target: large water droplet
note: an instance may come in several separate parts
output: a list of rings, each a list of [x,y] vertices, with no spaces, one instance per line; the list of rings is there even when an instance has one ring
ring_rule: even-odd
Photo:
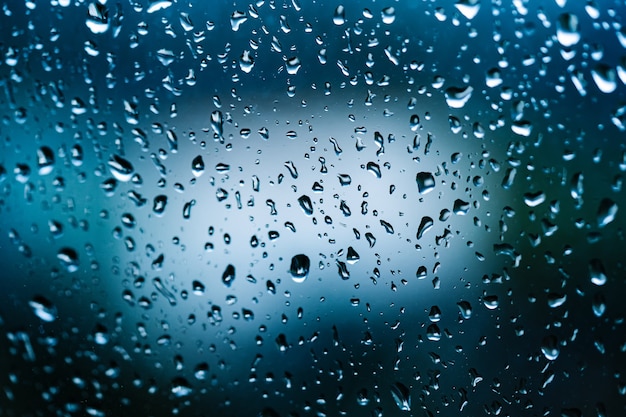
[[[459,108],[463,108],[468,101],[471,97],[473,90],[472,86],[467,86],[464,88],[454,87],[450,87],[445,90],[445,95],[446,101],[449,107],[457,109]]]
[[[543,338],[541,346],[541,350],[544,355],[548,360],[552,361],[556,360],[560,353],[559,343],[557,338],[553,335],[550,335]]]
[[[419,172],[416,176],[416,181],[418,188],[419,193],[423,195],[429,193],[434,189],[435,185],[435,180],[433,175],[429,172]]]
[[[79,266],[78,255],[74,249],[66,247],[61,249],[57,254],[57,258],[62,266],[66,269],[66,271],[71,273],[77,271]]]
[[[54,165],[54,153],[51,148],[45,146],[41,146],[37,151],[37,159],[38,171],[39,175],[43,176],[48,174],[53,171]]]
[[[570,47],[577,44],[580,40],[581,36],[578,30],[578,19],[576,15],[569,13],[564,13],[559,16],[557,23],[557,39],[560,44],[565,47]]]
[[[391,387],[391,394],[396,404],[400,410],[405,411],[411,411],[411,401],[410,392],[409,388],[399,382],[395,382]]]
[[[310,259],[305,254],[299,254],[292,257],[289,271],[291,275],[293,280],[298,283],[304,282],[308,276],[310,268]]]
[[[480,0],[460,0],[454,5],[460,13],[469,20],[473,19],[480,10]]]
[[[110,171],[114,178],[119,181],[126,182],[130,181],[134,172],[134,169],[131,163],[127,160],[117,155],[112,155],[107,163]]]
[[[199,177],[203,174],[205,169],[205,165],[203,159],[201,155],[197,155],[192,161],[192,172],[195,177]]]
[[[52,322],[56,319],[58,314],[56,308],[53,303],[46,298],[42,296],[37,295],[29,302],[29,306],[33,309],[34,314],[43,321],[48,322]]]
[[[85,22],[88,28],[95,34],[100,34],[106,32],[109,28],[109,24],[108,11],[104,4],[97,2],[89,4],[87,12],[87,17]]]
[[[597,213],[597,222],[599,227],[603,227],[609,224],[615,220],[616,215],[618,211],[618,206],[615,202],[608,198],[604,198],[600,202]]]
[[[345,22],[345,8],[343,5],[339,5],[335,10],[333,17],[333,22],[334,24],[339,26],[344,24]]]
[[[303,195],[298,198],[298,202],[300,206],[306,215],[312,215],[313,213],[313,206],[310,198],[306,195]]]
[[[602,263],[599,259],[595,258],[590,261],[588,266],[590,278],[591,282],[596,285],[601,286],[605,284],[607,280],[606,272]]]
[[[223,284],[227,287],[230,287],[235,278],[235,269],[233,265],[229,264],[226,268],[222,275],[222,280]]]

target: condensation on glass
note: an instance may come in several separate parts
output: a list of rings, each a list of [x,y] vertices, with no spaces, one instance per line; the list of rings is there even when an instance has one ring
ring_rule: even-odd
[[[626,167],[626,6],[620,1],[344,1],[340,3],[291,0],[245,2],[68,0],[3,2],[0,47],[0,259],[0,414],[10,416],[182,416],[495,415],[619,416],[626,412],[626,361],[623,178]]]

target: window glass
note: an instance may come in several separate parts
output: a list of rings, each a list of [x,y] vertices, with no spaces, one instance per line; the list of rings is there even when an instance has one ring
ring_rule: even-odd
[[[254,2],[146,0],[30,0],[3,2],[0,18],[0,260],[0,416],[297,416],[496,415],[619,416],[626,411],[626,355],[623,178],[626,167],[626,7],[622,1],[349,1],[261,0]]]

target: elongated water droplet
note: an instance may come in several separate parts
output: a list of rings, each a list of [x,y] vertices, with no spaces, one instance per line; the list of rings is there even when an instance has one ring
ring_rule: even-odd
[[[418,240],[422,238],[424,234],[434,226],[434,222],[432,218],[427,216],[424,216],[421,221],[417,231],[416,237]]]
[[[344,25],[345,21],[345,8],[343,5],[339,5],[335,10],[333,17],[333,23],[338,26]]]
[[[600,202],[597,213],[597,222],[599,227],[603,227],[609,224],[615,220],[616,215],[618,211],[618,206],[615,202],[608,198],[604,198]]]
[[[405,411],[411,411],[411,399],[410,392],[409,388],[399,382],[395,382],[391,387],[391,394],[396,404],[400,410]]]
[[[229,264],[226,268],[222,275],[222,280],[223,284],[227,287],[231,286],[235,278],[235,267],[231,264]]]
[[[578,30],[578,19],[576,15],[569,13],[564,13],[559,16],[557,23],[557,39],[560,44],[565,47],[570,47],[577,44],[580,40],[581,36]]]
[[[597,286],[601,286],[605,284],[607,280],[607,276],[603,265],[600,259],[595,258],[590,261],[588,266],[590,278],[591,282]]]
[[[53,170],[54,166],[54,153],[51,148],[45,146],[41,146],[37,151],[37,158],[38,172],[40,176],[48,175]]]

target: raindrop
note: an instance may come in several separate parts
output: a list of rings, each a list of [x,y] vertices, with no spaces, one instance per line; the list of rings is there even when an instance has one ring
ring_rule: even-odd
[[[46,298],[42,296],[37,295],[29,302],[29,306],[33,309],[34,314],[43,321],[48,322],[52,322],[56,320],[58,314],[55,306]]]
[[[565,47],[570,47],[576,45],[580,40],[581,36],[578,30],[578,19],[576,15],[569,13],[564,13],[559,16],[557,23],[557,39],[560,44]]]
[[[560,350],[558,340],[554,335],[550,335],[543,338],[541,345],[541,350],[544,355],[548,360],[552,361],[556,360],[560,353]]]
[[[313,206],[310,198],[306,195],[303,195],[298,198],[298,202],[305,214],[309,216],[313,214]]]
[[[416,234],[416,237],[418,240],[422,238],[424,234],[428,231],[434,226],[434,222],[432,218],[427,216],[424,216],[421,221]]]
[[[106,32],[109,28],[108,10],[103,3],[99,2],[95,2],[88,5],[87,12],[86,24],[93,34],[100,34]]]
[[[446,101],[449,107],[456,109],[463,108],[468,101],[471,97],[473,90],[472,86],[468,86],[464,88],[454,87],[450,87],[445,90]]]
[[[227,287],[230,287],[235,278],[235,269],[233,265],[229,264],[226,268],[222,275],[222,280],[223,284]]]
[[[292,257],[289,271],[291,275],[293,280],[298,283],[304,282],[308,276],[310,267],[310,260],[305,254],[299,254]]]
[[[107,163],[110,171],[114,178],[119,181],[126,182],[130,181],[134,173],[134,169],[131,163],[127,160],[117,155],[112,155]]]
[[[57,254],[57,258],[62,266],[70,273],[77,271],[79,267],[78,254],[74,249],[66,247],[61,249]]]
[[[588,266],[590,279],[592,283],[598,286],[601,286],[605,284],[607,280],[606,272],[602,263],[599,259],[595,258],[590,261]]]
[[[476,16],[480,9],[480,0],[460,0],[454,5],[460,13],[469,20],[472,20]]]
[[[433,175],[429,172],[419,172],[416,176],[416,181],[418,188],[418,192],[423,195],[428,193],[432,191],[435,187],[435,180]]]
[[[201,155],[197,155],[192,161],[192,172],[195,177],[199,177],[203,174],[205,169],[205,165],[203,159]]]
[[[391,394],[396,404],[401,411],[411,411],[411,401],[410,390],[403,384],[399,382],[395,382],[391,387]]]
[[[335,10],[333,17],[333,23],[338,26],[340,26],[344,24],[346,20],[345,19],[345,8],[343,5],[339,5]]]
[[[53,170],[54,166],[54,153],[51,148],[45,146],[41,146],[37,151],[37,158],[38,172],[40,176],[48,175]]]
[[[618,211],[618,206],[615,202],[608,198],[604,198],[600,202],[597,213],[597,222],[599,227],[603,227],[609,224],[615,220],[616,215]]]

